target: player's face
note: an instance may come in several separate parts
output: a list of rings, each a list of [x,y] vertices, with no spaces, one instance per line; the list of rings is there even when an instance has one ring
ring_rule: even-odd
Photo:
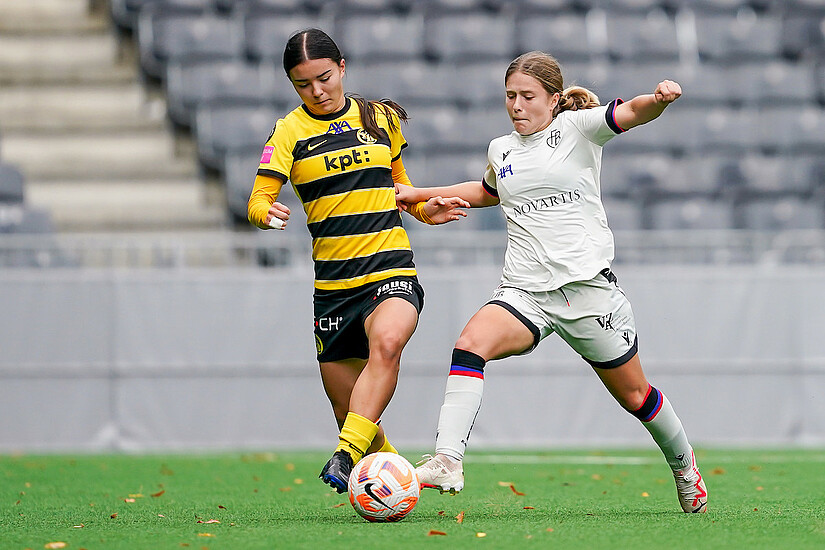
[[[296,91],[306,106],[313,114],[322,115],[333,113],[343,108],[345,104],[345,99],[342,80],[345,70],[345,63],[343,59],[338,65],[331,59],[325,58],[304,61],[290,70],[290,79]]]
[[[528,135],[542,130],[549,126],[553,119],[553,110],[559,100],[559,94],[549,94],[537,79],[521,72],[513,72],[506,81],[506,108],[516,131],[522,135]]]

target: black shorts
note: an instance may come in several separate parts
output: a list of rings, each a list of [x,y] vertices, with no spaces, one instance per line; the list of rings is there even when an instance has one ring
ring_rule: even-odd
[[[420,315],[424,300],[424,292],[416,277],[402,276],[385,279],[352,289],[338,290],[315,290],[313,299],[314,307],[314,330],[318,362],[328,362],[354,358],[369,359],[369,344],[364,328],[364,323],[366,319],[380,303],[389,298],[402,298],[411,303]]]

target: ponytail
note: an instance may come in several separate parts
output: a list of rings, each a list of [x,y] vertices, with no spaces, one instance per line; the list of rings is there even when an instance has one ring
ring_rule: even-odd
[[[382,129],[379,126],[376,120],[376,110],[381,109],[382,113],[386,116],[391,133],[397,131],[399,128],[393,115],[393,112],[401,122],[407,122],[409,118],[405,110],[397,103],[389,99],[381,99],[380,101],[368,100],[356,94],[346,94],[356,102],[359,108],[362,127],[373,137],[377,139],[381,136]]]
[[[598,107],[600,104],[598,96],[588,89],[578,86],[571,86],[562,91],[560,99],[553,112],[554,119],[560,112],[567,111],[573,111]]]

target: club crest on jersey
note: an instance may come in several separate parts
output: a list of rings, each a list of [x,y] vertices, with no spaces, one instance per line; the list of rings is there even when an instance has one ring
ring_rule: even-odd
[[[332,122],[329,127],[327,133],[340,134],[344,133],[344,132],[352,129],[348,122],[344,121],[338,122]]]
[[[502,180],[509,174],[509,175],[513,175],[513,169],[511,164],[509,164],[499,169],[498,174],[499,179]]]
[[[364,129],[359,129],[356,135],[358,140],[363,144],[368,145],[376,143],[377,139],[370,134]]]
[[[550,133],[546,141],[547,145],[552,148],[556,147],[560,141],[561,137],[561,132],[557,129],[553,129]]]

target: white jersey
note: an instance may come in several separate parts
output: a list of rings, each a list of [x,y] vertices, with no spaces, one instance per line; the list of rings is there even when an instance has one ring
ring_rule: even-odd
[[[574,281],[590,280],[610,264],[614,256],[614,243],[600,196],[600,177],[602,146],[614,136],[623,131],[615,122],[612,111],[622,100],[615,100],[606,106],[560,113],[546,129],[524,137],[516,132],[494,139],[488,147],[488,165],[483,184],[491,194],[498,196],[507,221],[508,241],[501,284],[531,291],[550,291]]]

